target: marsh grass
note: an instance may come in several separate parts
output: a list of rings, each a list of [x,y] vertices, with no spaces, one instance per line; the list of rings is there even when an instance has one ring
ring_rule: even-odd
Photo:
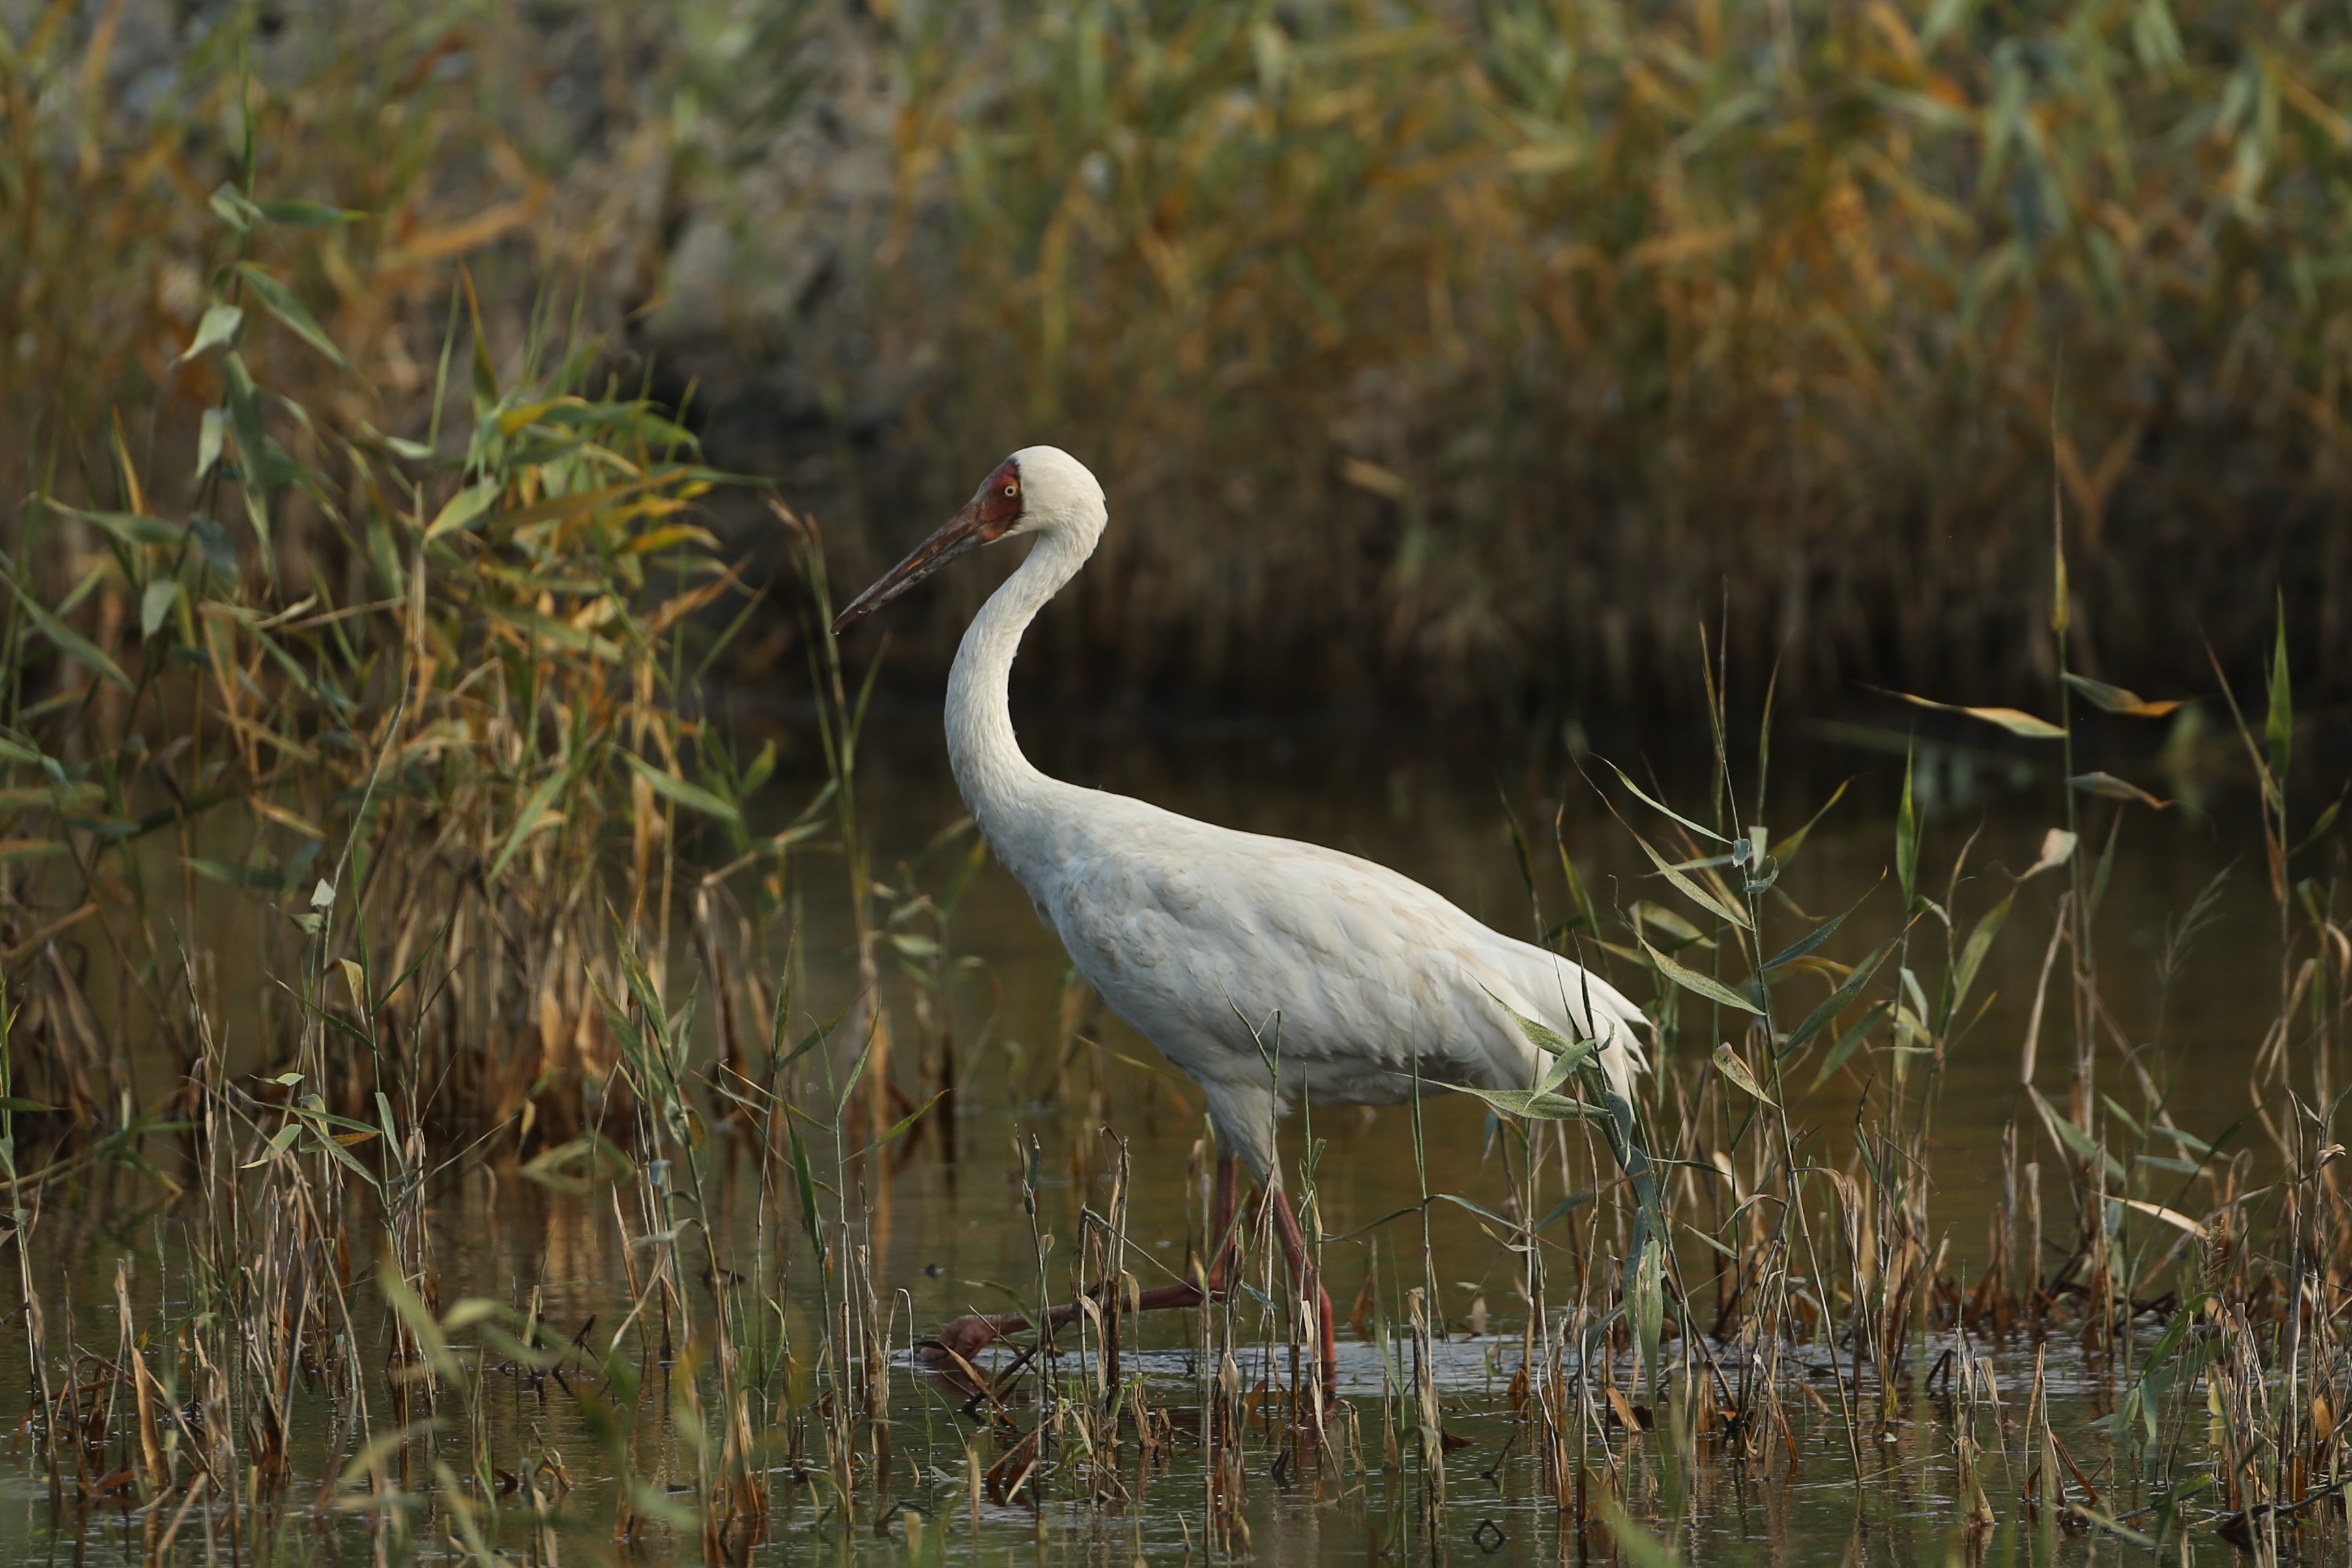
[[[5,723],[16,960],[32,959],[17,1035],[22,1081],[82,1122],[119,1121],[130,1091],[128,1047],[150,1037],[189,1076],[201,1057],[191,1005],[218,1009],[221,953],[192,940],[244,890],[268,896],[253,934],[263,1051],[343,1116],[367,1118],[376,1091],[422,1093],[410,1114],[507,1117],[534,1105],[557,1141],[583,1131],[613,1058],[589,994],[588,973],[610,953],[604,903],[667,953],[679,816],[711,825],[740,858],[751,851],[736,796],[761,783],[772,756],[740,767],[673,697],[689,677],[676,642],[680,623],[735,587],[684,509],[712,482],[684,433],[642,403],[579,396],[580,362],[499,388],[476,321],[470,419],[450,455],[398,437],[339,439],[340,482],[289,458],[234,342],[219,347],[230,392],[207,448],[205,489],[180,518],[152,516],[138,475],[124,468],[106,510],[36,497],[12,567]],[[306,493],[347,553],[349,572],[288,582],[240,565],[239,540],[263,542],[290,493]],[[85,921],[107,969],[68,973],[54,942]],[[81,579],[51,611],[40,588],[60,556],[78,561]],[[215,308],[260,315],[266,296]]]
[[[48,433],[0,448],[9,494],[108,468],[117,415],[131,449],[179,468],[218,389],[214,360],[180,364],[222,266],[247,260],[291,288],[366,376],[338,384],[299,340],[249,347],[259,380],[336,424],[396,429],[428,398],[451,264],[474,259],[493,325],[519,339],[545,271],[581,281],[590,325],[719,390],[712,429],[763,432],[723,458],[789,471],[858,570],[876,569],[1003,450],[1051,437],[1108,478],[1120,526],[1056,624],[1065,697],[1372,702],[1511,712],[1538,725],[1700,694],[1683,648],[1692,607],[1728,584],[1740,668],[1816,706],[1854,680],[2012,701],[2055,671],[2051,634],[2012,591],[2036,561],[2050,448],[2082,526],[2077,580],[2105,608],[2075,666],[2185,691],[2208,675],[2179,626],[2201,626],[2241,679],[2264,651],[2270,584],[2287,593],[2300,668],[2325,668],[2347,624],[2344,248],[2352,41],[2332,12],[2200,0],[2033,11],[1953,5],[1416,4],[1392,9],[893,5],[845,19],[793,0],[764,0],[657,26],[619,6],[526,16],[476,5],[367,24],[306,13],[252,37],[236,8],[161,39],[117,8],[22,7],[0,61],[0,182],[12,211],[0,303],[10,427]],[[945,664],[971,599],[948,592],[899,619],[904,673]],[[203,205],[225,182],[284,204],[252,247]],[[277,549],[306,570],[309,511],[292,504]]]
[[[933,364],[904,422],[927,484],[915,516],[957,502],[982,457],[1050,437],[1107,476],[1118,524],[1053,633],[1090,652],[1055,676],[1065,697],[1511,703],[1570,711],[1702,696],[1685,649],[1694,605],[1730,594],[1738,667],[1815,703],[1853,680],[2019,697],[2054,671],[2049,632],[2012,591],[2040,560],[2051,444],[2079,527],[2076,582],[2105,611],[2075,666],[2189,690],[2208,674],[2174,629],[2200,624],[2242,674],[2267,642],[2266,587],[2283,569],[2303,666],[2346,626],[2345,227],[2352,41],[2336,17],[2213,0],[2056,6],[1496,3],[1456,5],[900,7],[882,46],[898,67],[897,206],[873,263],[880,360]],[[912,527],[866,500],[853,542],[878,569]],[[929,647],[943,664],[971,605],[943,593]]]
[[[346,376],[301,337],[248,334],[240,347],[257,380],[339,428],[397,426],[434,391],[433,353],[457,261],[493,266],[543,220],[553,184],[533,147],[544,118],[506,94],[511,79],[482,61],[522,46],[488,9],[343,18],[334,30],[234,5],[173,17],[132,6],[14,5],[0,22],[0,184],[10,216],[0,259],[0,334],[9,345],[5,398],[13,438],[0,451],[0,480],[12,499],[51,484],[45,464],[73,480],[112,467],[110,445],[124,444],[158,467],[149,484],[175,503],[194,467],[196,411],[220,403],[225,369],[217,356],[178,357],[198,332],[224,269],[248,263],[291,289],[362,376]],[[307,571],[309,512],[297,501],[275,542],[286,570]],[[502,289],[491,300],[504,327],[520,313]],[[317,462],[308,432],[296,431],[288,450]]]
[[[1688,803],[1593,768],[1654,863],[1658,903],[1598,900],[1564,847],[1554,873],[1523,851],[1529,921],[1549,941],[1647,991],[1656,1069],[1636,1104],[1591,1069],[1587,1044],[1530,1029],[1549,1067],[1523,1092],[1495,1091],[1491,1188],[1421,1199],[1360,1234],[1328,1235],[1318,1193],[1328,1146],[1310,1106],[1293,1180],[1318,1269],[1362,1288],[1346,1312],[1346,1379],[1321,1399],[1311,1299],[1289,1278],[1264,1205],[1244,1205],[1234,1288],[1186,1322],[1156,1327],[1123,1309],[1159,1279],[1132,1227],[1133,1155],[1085,1008],[1066,1006],[1052,1059],[1023,1062],[1024,1129],[1003,1163],[1029,1268],[1011,1288],[1034,1321],[1061,1325],[1022,1338],[961,1388],[913,1373],[903,1358],[929,1328],[878,1272],[891,1183],[953,1144],[923,1136],[937,1101],[875,1126],[875,1043],[885,1002],[799,1032],[792,995],[764,997],[765,1028],[709,1019],[743,1010],[778,940],[724,931],[662,939],[654,906],[717,897],[663,844],[641,882],[633,816],[605,832],[595,954],[581,965],[602,1038],[611,1043],[593,1119],[576,1137],[525,1126],[525,1112],[433,1113],[396,1052],[371,1053],[383,1010],[307,1031],[284,1073],[231,1062],[213,1013],[186,1004],[196,1057],[147,1123],[19,1172],[16,1151],[47,1142],[22,1079],[5,1084],[9,1182],[20,1260],[49,1241],[51,1202],[155,1190],[185,1239],[155,1239],[99,1286],[119,1301],[121,1343],[77,1343],[70,1275],[62,1289],[22,1269],[37,1415],[30,1426],[61,1523],[110,1513],[148,1552],[270,1554],[345,1520],[392,1560],[445,1546],[486,1563],[499,1552],[745,1563],[794,1534],[961,1555],[1073,1531],[1140,1551],[1147,1524],[1171,1515],[1194,1550],[1228,1560],[1292,1550],[1301,1499],[1386,1556],[1611,1550],[1638,1563],[1696,1553],[1705,1510],[1759,1498],[1800,1477],[1848,1492],[1862,1516],[1887,1480],[1890,1444],[1968,1554],[2009,1541],[2041,1561],[2070,1532],[2191,1551],[2223,1541],[2268,1555],[2336,1542],[2352,1253],[2332,1175],[2347,949],[2333,884],[2341,841],[2288,783],[2299,722],[2283,661],[2237,726],[2274,868],[2285,944],[2274,1020],[2248,1058],[2252,1115],[2209,1141],[2179,1124],[2162,1038],[2140,1041],[2112,1019],[2113,960],[2126,917],[2105,902],[2117,834],[2153,809],[2104,774],[2076,775],[2040,861],[2021,873],[1984,868],[1974,844],[1933,868],[1907,787],[1888,845],[1888,876],[1843,913],[1799,910],[1782,879],[1810,832],[1774,836],[1765,746],[1742,763],[1719,666],[1711,674],[1717,781]],[[591,1222],[625,1285],[616,1320],[551,1320],[538,1287],[447,1300],[440,1276],[452,1246],[429,1194],[456,1182],[520,1178]],[[1959,1053],[2017,1050],[2016,1110],[2002,1142],[2003,1200],[1975,1239],[1937,1230],[1935,1130]],[[874,952],[898,965],[908,1014],[953,1016],[950,918],[970,863],[960,827],[874,899]],[[2023,1040],[1988,1038],[1982,980],[1990,953],[2026,931],[2049,961]],[[1459,1309],[1433,1256],[1434,1230],[1482,1228],[1508,1262]],[[289,974],[348,976],[322,948],[375,906],[340,895],[278,959]],[[382,1054],[392,1076],[352,1117],[309,1088]],[[1204,1146],[1192,1156],[1192,1256],[1200,1270],[1217,1248]],[[835,850],[856,782],[838,773],[808,818]],[[2169,925],[2162,974],[2178,974],[2210,900]],[[1864,1086],[1850,1125],[1825,1124],[1843,1082]],[[462,973],[464,955],[435,948],[419,973]]]
[[[1588,1043],[1530,1030],[1546,1067],[1526,1089],[1489,1093],[1496,1192],[1433,1188],[1419,1105],[1409,1113],[1419,1201],[1356,1235],[1329,1235],[1318,1191],[1328,1150],[1307,1107],[1294,1185],[1322,1278],[1360,1281],[1344,1348],[1374,1366],[1326,1406],[1309,1295],[1285,1269],[1263,1205],[1244,1207],[1234,1289],[1171,1331],[1125,1310],[1159,1267],[1133,1232],[1136,1171],[1089,998],[1066,986],[1045,1060],[965,1026],[955,915],[982,858],[965,823],[885,872],[857,786],[868,672],[823,646],[809,674],[829,776],[777,832],[750,826],[773,755],[743,758],[699,697],[749,597],[694,509],[720,482],[674,416],[602,376],[597,343],[549,306],[506,354],[460,279],[416,426],[387,435],[331,398],[281,394],[268,366],[352,360],[274,259],[320,216],[240,184],[206,205],[223,252],[186,343],[220,389],[184,504],[110,436],[88,473],[56,442],[5,562],[0,1145],[30,1376],[26,1436],[61,1531],[111,1520],[152,1560],[286,1555],[347,1526],[389,1562],[436,1552],[747,1561],[789,1533],[965,1552],[1108,1521],[1139,1542],[1155,1492],[1204,1556],[1263,1555],[1303,1495],[1400,1561],[1489,1542],[1490,1505],[1544,1552],[1696,1553],[1701,1505],[1827,1479],[1865,1515],[1900,1444],[1969,1553],[2088,1531],[2159,1549],[2339,1547],[2352,1292],[2338,1061],[2352,981],[2336,809],[2312,811],[2289,609],[2269,603],[2263,680],[2210,677],[2256,804],[2278,965],[2246,1008],[2247,1112],[2210,1139],[2182,1125],[2168,1045],[2116,1021],[2124,935],[2156,917],[2108,901],[2116,852],[2155,798],[2075,757],[2088,721],[2152,724],[2168,715],[2077,667],[2109,601],[2080,558],[2113,545],[2110,518],[2038,533],[2032,611],[2051,662],[2036,710],[1969,713],[2058,757],[2042,856],[2022,871],[1926,859],[1916,781],[1906,773],[1881,886],[1848,912],[1802,910],[1782,879],[1811,833],[1765,828],[1775,693],[1739,723],[1733,640],[1712,632],[1700,671],[1713,777],[1687,799],[1591,765],[1654,875],[1604,900],[1563,841],[1554,868],[1514,822],[1532,933],[1645,996],[1656,1070],[1629,1104],[1592,1069]],[[929,1328],[885,1271],[888,1184],[915,1159],[995,1165],[951,1132],[958,1095],[996,1069],[1026,1123],[999,1166],[1028,1243],[1012,1300],[1047,1325],[950,1394],[903,1360]],[[450,1194],[466,1182],[520,1184],[594,1231],[625,1288],[613,1321],[558,1321],[535,1284],[446,1300]],[[1945,1094],[1960,1055],[2015,1049],[2017,1089],[1982,1251],[1931,1217]],[[807,901],[830,888],[850,906],[852,1005],[826,1022],[796,998]],[[1988,955],[2020,940],[2043,955],[2022,1038],[1986,1033]],[[1512,1262],[1454,1312],[1433,1236],[1476,1227]],[[2217,907],[2209,896],[2164,921],[2156,983],[2168,988]],[[824,535],[791,519],[812,633],[828,617]],[[1191,1161],[1191,1275],[1214,1258],[1205,1146]],[[103,1279],[76,1272],[100,1219],[148,1230]],[[1467,1452],[1463,1427],[1504,1433],[1499,1458]],[[589,1447],[551,1441],[557,1403]],[[1182,1372],[1143,1369],[1179,1333]],[[281,547],[305,517],[310,571]]]

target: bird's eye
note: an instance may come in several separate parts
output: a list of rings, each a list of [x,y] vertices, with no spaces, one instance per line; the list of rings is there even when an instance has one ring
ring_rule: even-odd
[[[1008,497],[1012,497],[1017,494],[1017,486],[1009,484],[1004,487],[1003,493]]]

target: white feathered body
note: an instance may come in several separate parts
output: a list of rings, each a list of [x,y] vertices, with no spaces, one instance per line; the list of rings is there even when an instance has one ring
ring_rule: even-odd
[[[1202,1088],[1221,1143],[1264,1182],[1278,1182],[1273,1130],[1283,1106],[1303,1096],[1316,1105],[1397,1103],[1412,1095],[1415,1080],[1516,1090],[1535,1081],[1539,1056],[1506,1008],[1574,1037],[1601,1040],[1602,1066],[1622,1092],[1641,1062],[1639,1009],[1603,982],[1564,958],[1495,931],[1431,890],[1389,868],[1330,849],[1205,825],[1141,802],[1045,778],[1022,757],[1011,728],[1005,682],[1023,629],[1091,553],[1104,520],[1100,489],[1084,468],[1053,447],[1015,454],[1029,497],[1022,531],[1039,536],[1028,558],[976,616],[957,656],[947,698],[947,738],[961,792],[998,858],[1013,873],[1103,1001]]]
[[[1548,1024],[1566,1037],[1606,1039],[1621,1091],[1635,1056],[1638,1011],[1619,994],[1559,956],[1496,932],[1424,887],[1377,864],[1315,846],[1218,828],[1119,795],[1070,790],[1050,872],[1029,887],[1042,916],[1060,936],[1077,970],[1115,1012],[1202,1087],[1222,1141],[1264,1181],[1273,1173],[1273,1127],[1280,1105],[1305,1097],[1316,1105],[1397,1104],[1412,1095],[1416,1081],[1524,1089],[1538,1073],[1538,1052],[1504,1008]]]

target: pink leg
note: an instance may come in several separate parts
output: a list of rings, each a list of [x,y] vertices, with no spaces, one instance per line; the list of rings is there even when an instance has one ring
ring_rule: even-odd
[[[1134,1311],[1199,1307],[1204,1300],[1221,1300],[1234,1246],[1233,1221],[1236,1191],[1236,1160],[1231,1155],[1221,1158],[1217,1170],[1210,1245],[1217,1250],[1207,1277],[1208,1288],[1205,1298],[1200,1287],[1186,1280],[1141,1291],[1131,1305]],[[1024,1313],[1014,1311],[997,1314],[969,1314],[946,1324],[936,1341],[922,1347],[919,1353],[927,1365],[952,1366],[959,1357],[967,1363],[999,1336],[1028,1331],[1034,1325]],[[1053,1308],[1048,1314],[1048,1327],[1060,1328],[1075,1319],[1080,1308],[1074,1302]],[[1108,1285],[1094,1291],[1096,1300],[1103,1300]]]

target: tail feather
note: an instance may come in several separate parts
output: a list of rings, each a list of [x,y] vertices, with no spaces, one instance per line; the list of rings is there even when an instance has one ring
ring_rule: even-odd
[[[1630,1100],[1633,1076],[1649,1068],[1642,1038],[1649,1022],[1637,1005],[1591,971],[1534,945],[1507,939],[1510,951],[1506,954],[1515,987],[1533,1008],[1532,1017],[1571,1038],[1591,1038],[1600,1042],[1600,1062],[1614,1090]]]

